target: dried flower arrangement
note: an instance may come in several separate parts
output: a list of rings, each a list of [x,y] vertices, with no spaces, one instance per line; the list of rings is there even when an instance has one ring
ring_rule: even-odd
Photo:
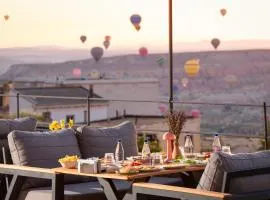
[[[182,130],[187,120],[187,116],[186,116],[185,112],[181,111],[171,111],[173,112],[169,112],[166,117],[167,119],[168,126],[169,128],[169,132],[173,133],[175,135],[177,142],[179,138]]]

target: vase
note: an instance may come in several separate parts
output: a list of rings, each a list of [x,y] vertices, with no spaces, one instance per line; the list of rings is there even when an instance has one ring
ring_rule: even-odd
[[[179,141],[177,138],[175,141],[174,139],[173,148],[172,157],[173,159],[177,159],[182,158],[182,154],[179,147]]]

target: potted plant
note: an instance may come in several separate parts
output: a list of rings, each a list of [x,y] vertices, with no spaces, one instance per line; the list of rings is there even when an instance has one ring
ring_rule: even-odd
[[[183,111],[171,111],[173,112],[169,112],[166,117],[169,129],[169,132],[173,134],[175,137],[174,144],[173,142],[173,147],[172,158],[175,159],[176,159],[182,156],[179,147],[179,140],[181,133],[182,130],[187,120],[187,117]]]

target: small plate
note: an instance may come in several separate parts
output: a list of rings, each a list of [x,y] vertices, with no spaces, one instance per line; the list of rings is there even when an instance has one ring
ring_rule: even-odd
[[[164,169],[167,170],[179,169],[182,169],[186,167],[188,165],[166,165],[161,167]]]
[[[143,168],[138,171],[143,172],[154,172],[162,170],[159,168],[147,168],[149,169],[145,168],[146,169]]]
[[[118,173],[116,174],[125,175],[131,175],[138,174],[140,172],[138,171],[133,171],[126,173],[120,173],[119,171],[115,173]]]

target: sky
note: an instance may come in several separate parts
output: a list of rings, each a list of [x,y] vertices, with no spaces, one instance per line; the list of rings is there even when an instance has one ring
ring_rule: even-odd
[[[166,46],[168,43],[168,0],[0,0],[0,15],[9,15],[10,19],[6,22],[3,16],[0,20],[0,47],[43,46],[56,46],[78,48],[88,48],[102,45],[105,35],[110,35],[112,38],[110,48],[114,49],[137,48],[141,46],[148,46],[152,48]],[[270,28],[269,24],[270,14],[269,10],[270,0],[174,0],[173,4],[174,16],[173,14],[174,26],[174,42],[178,44],[182,42],[189,42],[194,43],[200,41],[209,41],[214,37],[220,38],[221,41],[236,40],[268,40],[270,37]],[[142,18],[141,29],[138,33],[129,21],[131,14],[140,14]],[[82,44],[78,38],[83,34],[88,38],[86,43]],[[224,18],[220,14],[221,7],[227,9],[227,14]]]

